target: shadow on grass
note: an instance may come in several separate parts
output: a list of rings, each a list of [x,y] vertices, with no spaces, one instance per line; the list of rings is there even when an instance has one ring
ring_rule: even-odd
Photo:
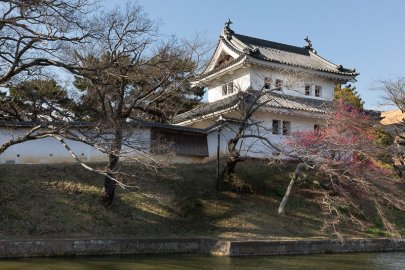
[[[293,191],[287,209],[287,216],[277,215],[277,209],[289,181],[289,175],[293,168],[292,164],[280,168],[267,166],[264,162],[250,161],[238,166],[237,173],[242,179],[253,186],[255,192],[251,194],[242,194],[229,191],[216,192],[213,187],[216,175],[214,162],[206,164],[179,164],[171,171],[177,174],[176,178],[153,176],[139,178],[136,185],[140,187],[141,192],[117,189],[117,199],[111,207],[105,207],[100,204],[103,177],[87,171],[76,165],[0,165],[0,173],[1,198],[0,203],[0,238],[73,237],[91,238],[96,237],[168,237],[213,236],[231,238],[290,238],[320,236],[326,236],[319,232],[321,225],[319,206],[308,200],[305,192]],[[134,166],[127,166],[128,171],[138,169]]]

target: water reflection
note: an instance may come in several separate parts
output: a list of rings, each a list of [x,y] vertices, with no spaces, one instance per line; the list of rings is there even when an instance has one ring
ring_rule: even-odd
[[[32,259],[4,260],[0,261],[0,269],[11,269],[16,270],[21,269],[40,270],[93,270],[97,269],[112,270],[126,270],[130,269],[145,270],[152,269],[156,270],[163,269],[169,269],[189,270],[193,269],[210,270],[237,270],[242,269],[246,270],[281,269],[285,270],[296,269],[307,269],[316,270],[327,269],[336,270],[340,269],[373,270],[401,270],[405,269],[405,252],[395,252],[391,253],[368,253],[346,254],[332,254],[297,256],[242,257],[231,258],[227,257],[222,258],[190,255],[150,256],[98,257],[50,258],[52,259]]]

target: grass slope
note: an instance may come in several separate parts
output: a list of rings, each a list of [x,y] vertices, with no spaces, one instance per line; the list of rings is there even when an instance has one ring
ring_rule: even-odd
[[[277,214],[277,209],[290,179],[289,174],[293,168],[292,164],[281,167],[270,167],[259,161],[249,161],[238,166],[238,176],[253,187],[254,194],[243,194],[229,191],[217,192],[213,190],[215,175],[215,163],[188,165],[176,165],[175,171],[178,176],[169,178],[155,177],[145,177],[136,183],[141,188],[142,194],[132,189],[117,189],[117,199],[114,205],[107,208],[99,203],[103,178],[96,174],[88,172],[77,165],[0,165],[0,238],[5,239],[21,238],[128,237],[215,236],[217,237],[250,239],[273,238],[331,237],[330,232],[320,233],[322,223],[319,206],[310,200],[311,194],[302,189],[294,188],[287,207],[287,215],[282,217]],[[405,213],[396,211],[396,222],[404,233]],[[347,236],[365,236],[366,234],[351,230],[349,225],[344,231]],[[383,233],[378,227],[371,227],[368,233],[375,236]],[[136,167],[129,166],[125,169],[136,171]]]

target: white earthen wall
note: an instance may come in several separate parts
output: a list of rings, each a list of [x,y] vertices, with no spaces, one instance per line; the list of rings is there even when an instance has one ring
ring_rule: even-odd
[[[237,71],[236,70],[234,74],[230,75],[223,76],[222,78],[218,78],[215,82],[211,82],[207,87],[208,87],[208,102],[213,102],[219,100],[228,96],[223,96],[222,93],[222,85],[224,84],[232,81],[234,85],[234,90],[233,94],[237,94],[236,93],[241,90],[244,91],[250,86],[250,73],[249,69],[245,68]]]
[[[287,87],[282,87],[282,93],[289,95],[296,96],[318,99],[333,101],[334,97],[334,87],[335,83],[332,79],[322,78],[317,76],[307,75],[301,72],[288,71],[282,72],[277,69],[261,68],[256,67],[251,69],[251,83],[252,89],[261,89],[263,86],[265,77],[272,77],[272,87],[273,89],[276,79],[281,79],[285,83]],[[322,88],[320,97],[315,97],[315,85],[321,86]],[[308,96],[305,95],[305,85],[307,84],[311,86],[311,94]]]
[[[4,153],[0,155],[0,163],[30,164],[53,163],[66,163],[75,162],[74,158],[71,155],[62,145],[59,141],[54,138],[46,138],[42,139],[29,141],[9,147]],[[106,155],[94,148],[85,144],[78,142],[66,140],[67,143],[81,160],[87,162],[97,162],[106,161]],[[22,136],[29,130],[27,129],[18,128],[20,129],[0,128],[0,145],[14,137]],[[150,129],[140,129],[134,132],[134,137],[142,143],[142,147],[149,145],[150,137]],[[141,154],[138,152],[130,152],[127,147],[124,146],[122,150],[129,153],[128,158],[122,158],[123,161],[127,160],[129,161],[131,156],[136,156]]]
[[[282,114],[271,112],[256,112],[254,116],[256,120],[262,121],[267,130],[263,130],[260,134],[268,138],[271,142],[280,147],[282,147],[288,138],[286,135],[276,135],[271,133],[272,124],[272,120],[291,121],[291,133],[299,131],[314,131],[314,124],[319,124],[319,120],[307,117]],[[277,151],[269,148],[256,139],[254,138],[247,138],[243,140],[240,150],[241,155],[245,155],[251,157],[269,157]],[[220,147],[220,155],[228,155],[227,144],[228,140],[233,137],[235,128],[223,128],[221,132]],[[215,159],[217,154],[217,144],[218,140],[217,135],[217,131],[214,131],[207,135],[209,152],[209,159]],[[258,134],[255,130],[252,134]]]

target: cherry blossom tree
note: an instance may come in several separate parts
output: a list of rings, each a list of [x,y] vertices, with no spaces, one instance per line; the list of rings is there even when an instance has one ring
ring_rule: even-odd
[[[384,148],[376,142],[376,136],[375,121],[360,110],[342,102],[336,102],[320,127],[316,130],[308,132],[296,132],[285,142],[301,162],[295,171],[279,208],[279,214],[284,214],[287,201],[294,183],[309,181],[309,174],[305,174],[305,170],[309,170],[322,181],[314,181],[318,188],[314,192],[327,217],[324,224],[325,229],[332,226],[337,233],[337,225],[341,222],[350,221],[358,225],[363,229],[369,225],[364,222],[370,216],[374,215],[381,220],[386,230],[395,233],[395,227],[388,217],[386,208],[392,207],[405,211],[405,202],[398,188],[400,183],[391,170],[383,166],[378,158],[385,154]]]

